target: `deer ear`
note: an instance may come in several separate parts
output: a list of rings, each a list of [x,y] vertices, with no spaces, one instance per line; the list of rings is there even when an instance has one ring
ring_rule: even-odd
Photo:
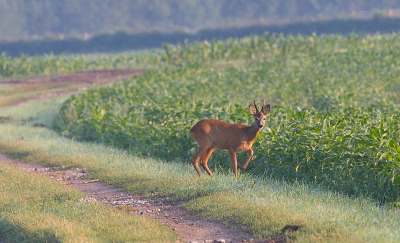
[[[253,116],[257,114],[257,109],[252,105],[249,106],[249,111],[252,116],[253,114]]]
[[[264,115],[267,115],[270,111],[270,105],[269,104],[264,107],[263,108],[261,111]]]

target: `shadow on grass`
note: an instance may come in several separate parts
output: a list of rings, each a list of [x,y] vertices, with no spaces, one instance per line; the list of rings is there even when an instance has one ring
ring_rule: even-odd
[[[28,242],[33,243],[38,242],[50,242],[48,243],[63,242],[55,234],[55,233],[50,230],[46,229],[44,230],[30,231],[26,229],[20,225],[13,222],[7,222],[4,218],[0,218],[0,241],[2,240],[5,242]]]

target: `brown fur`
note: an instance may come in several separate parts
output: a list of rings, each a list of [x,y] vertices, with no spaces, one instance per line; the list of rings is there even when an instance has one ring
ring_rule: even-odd
[[[261,111],[258,111],[256,103],[254,100],[254,105],[249,105],[249,111],[255,119],[254,125],[250,126],[239,124],[234,124],[222,121],[210,119],[201,120],[201,121],[194,125],[190,131],[190,135],[194,138],[199,145],[198,149],[191,161],[200,177],[202,174],[198,165],[199,159],[201,165],[209,175],[213,175],[207,165],[209,159],[214,149],[228,150],[231,160],[233,172],[236,179],[237,175],[237,168],[245,170],[253,155],[253,151],[251,148],[262,127],[265,125],[265,118],[271,109],[269,105],[262,107]],[[245,163],[241,166],[237,165],[236,153],[245,151],[248,152],[249,156]]]

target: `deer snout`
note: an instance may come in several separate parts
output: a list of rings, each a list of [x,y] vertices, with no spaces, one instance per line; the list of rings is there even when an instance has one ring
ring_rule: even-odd
[[[260,129],[263,128],[264,125],[260,124],[258,126]]]

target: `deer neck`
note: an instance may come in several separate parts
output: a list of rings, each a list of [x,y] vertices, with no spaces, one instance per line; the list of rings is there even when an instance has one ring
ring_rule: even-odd
[[[251,126],[249,126],[249,128],[247,132],[249,140],[250,141],[251,141],[255,140],[261,130],[255,123]]]

